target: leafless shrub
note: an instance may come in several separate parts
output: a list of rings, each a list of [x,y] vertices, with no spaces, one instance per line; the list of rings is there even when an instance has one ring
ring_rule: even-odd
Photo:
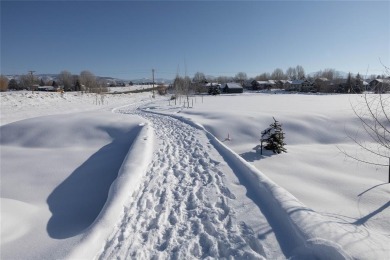
[[[360,162],[373,165],[385,167],[389,167],[389,184],[390,182],[390,95],[382,94],[362,94],[357,104],[351,104],[352,109],[356,118],[360,121],[362,128],[354,133],[347,133],[348,137],[359,147],[362,153],[353,155],[340,148],[338,149],[348,157]],[[373,160],[365,159],[364,154],[366,153],[373,155],[377,160]]]

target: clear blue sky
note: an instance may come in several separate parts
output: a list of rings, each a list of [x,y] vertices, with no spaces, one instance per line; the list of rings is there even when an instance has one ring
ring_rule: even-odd
[[[382,74],[384,70],[379,59],[386,65],[390,65],[390,1],[360,1],[250,1],[246,2],[238,1],[203,1],[199,2],[183,1],[142,1],[1,1],[1,74],[24,74],[33,69],[38,73],[58,73],[64,69],[78,75],[82,70],[88,70],[99,76],[110,76],[125,79],[132,79],[150,77],[152,68],[156,69],[156,77],[173,78],[177,72],[191,76],[197,71],[216,76],[222,75],[233,76],[239,72],[246,72],[248,76],[255,76],[265,72],[271,72],[276,68],[286,69],[291,66],[302,65],[307,73],[329,68],[334,68],[340,71],[367,74]]]

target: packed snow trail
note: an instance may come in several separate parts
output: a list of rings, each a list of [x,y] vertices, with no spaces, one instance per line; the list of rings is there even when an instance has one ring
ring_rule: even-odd
[[[214,148],[209,143],[206,136],[201,131],[176,119],[166,116],[161,116],[140,112],[139,114],[152,122],[155,127],[155,134],[160,143],[151,165],[139,190],[133,194],[133,203],[124,209],[123,217],[104,247],[97,259],[144,259],[163,258],[180,259],[213,257],[214,258],[230,258],[261,259],[283,255],[279,249],[270,250],[263,246],[269,244],[276,245],[274,236],[270,235],[261,243],[251,226],[236,216],[251,213],[250,219],[257,218],[261,219],[255,224],[260,224],[263,217],[258,209],[249,205],[246,213],[242,212],[236,212],[234,205],[238,208],[243,205],[250,204],[250,200],[236,202],[236,197],[224,183],[224,174],[220,169],[225,169],[224,164],[210,157],[210,150]],[[245,194],[245,188],[240,192]]]
[[[322,229],[331,227],[327,225],[323,226],[324,220],[321,216],[305,206],[285,190],[273,182],[251,165],[225,146],[201,126],[181,117],[164,115],[137,110],[133,107],[122,107],[117,112],[136,114],[148,120],[153,127],[158,143],[155,148],[152,160],[142,180],[139,188],[133,192],[129,192],[129,199],[118,222],[95,258],[100,259],[187,259],[195,258],[242,259],[353,259],[336,243],[332,242],[332,237],[321,237]],[[331,228],[333,233],[344,236],[338,232],[338,225]]]

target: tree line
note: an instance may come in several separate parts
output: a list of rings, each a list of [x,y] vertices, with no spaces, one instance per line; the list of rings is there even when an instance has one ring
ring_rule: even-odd
[[[36,75],[30,74],[21,75],[18,80],[14,78],[9,80],[8,78],[2,75],[0,77],[0,91],[15,90],[37,90],[37,86],[51,86],[55,88],[61,87],[64,91],[81,91],[95,93],[101,93],[107,91],[107,81],[94,75],[93,73],[87,70],[82,71],[79,75],[74,75],[68,71],[65,70],[60,72],[60,73],[56,79],[44,80],[44,78],[38,78]]]
[[[237,82],[243,86],[246,81],[253,80],[259,81],[278,80],[299,80],[306,79],[314,81],[314,79],[321,78],[325,78],[330,81],[342,79],[342,75],[334,69],[329,68],[318,72],[312,75],[306,75],[304,68],[300,65],[287,68],[284,72],[281,68],[277,68],[271,73],[264,72],[250,79],[245,72],[239,72],[234,76],[216,76],[218,77],[207,76],[201,72],[196,72],[192,78],[185,76],[186,77],[177,76],[174,81],[174,84],[180,82],[179,86],[180,92],[187,92],[186,88],[186,84],[182,84],[183,82],[189,82],[188,88],[192,88],[194,92],[200,92],[204,91],[204,84],[208,82],[217,82],[221,84],[232,82]],[[107,85],[107,81],[101,78],[96,77],[92,72],[86,70],[81,72],[80,75],[72,75],[69,71],[63,70],[58,76],[57,81],[53,81],[45,82],[34,75],[30,74],[21,75],[18,80],[14,79],[8,80],[8,78],[4,76],[0,75],[0,91],[6,91],[7,89],[16,90],[30,89],[34,86],[40,85],[43,86],[61,86],[66,91],[78,91],[97,92],[106,90]],[[359,73],[355,78],[350,72],[347,79],[350,82],[362,79]],[[368,79],[384,78],[384,75],[370,75]]]
[[[205,82],[203,81],[212,82],[225,83],[232,82],[243,83],[248,80],[266,81],[269,80],[299,80],[306,79],[313,80],[317,78],[326,78],[330,80],[342,79],[344,77],[339,72],[334,69],[330,68],[325,69],[317,72],[311,75],[307,75],[304,68],[300,64],[294,67],[290,67],[284,71],[280,68],[276,68],[272,73],[265,72],[251,78],[247,76],[246,72],[239,72],[234,76],[220,76],[216,77],[208,76],[201,72],[196,72],[193,78],[193,82]],[[378,78],[384,78],[386,75],[378,75],[372,74],[367,77],[371,80]],[[349,74],[354,77],[350,72]]]

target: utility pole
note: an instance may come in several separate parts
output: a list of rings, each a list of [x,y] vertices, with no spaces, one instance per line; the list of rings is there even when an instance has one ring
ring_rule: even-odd
[[[33,74],[35,71],[31,71],[33,70],[29,71],[30,76],[31,80],[31,84],[32,94],[34,91],[34,86],[33,85],[34,81]]]
[[[155,98],[154,89],[154,71],[156,70],[152,69],[152,93],[153,93],[152,97]]]

